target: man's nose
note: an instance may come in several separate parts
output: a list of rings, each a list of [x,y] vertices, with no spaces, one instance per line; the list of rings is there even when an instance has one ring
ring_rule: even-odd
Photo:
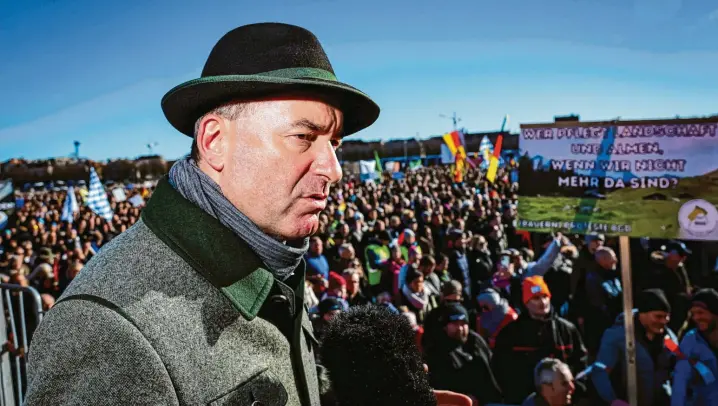
[[[342,178],[343,174],[341,166],[338,160],[334,146],[329,142],[319,144],[314,163],[317,173],[326,177],[329,181],[329,183],[338,183]]]

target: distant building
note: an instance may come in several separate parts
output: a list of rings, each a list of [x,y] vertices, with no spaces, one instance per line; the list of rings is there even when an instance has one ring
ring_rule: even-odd
[[[392,158],[401,159],[405,156],[412,157],[438,157],[441,153],[441,146],[444,142],[441,136],[435,136],[428,139],[419,140],[415,138],[403,140],[397,139],[386,141],[372,141],[350,140],[344,141],[338,153],[339,159],[343,161],[373,160],[375,150],[383,160]],[[503,143],[502,150],[514,150],[518,148],[518,134],[512,134],[508,132],[483,132],[479,133],[465,133],[466,148],[468,154],[478,153],[480,142],[486,135],[494,146],[499,135],[503,133]]]

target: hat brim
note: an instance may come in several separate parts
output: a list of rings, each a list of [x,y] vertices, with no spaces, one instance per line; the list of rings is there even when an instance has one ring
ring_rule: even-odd
[[[163,98],[161,104],[165,116],[171,125],[180,132],[190,137],[194,136],[195,121],[214,108],[234,100],[256,100],[265,97],[286,94],[305,94],[324,100],[340,109],[344,115],[344,136],[350,135],[370,126],[377,120],[380,110],[377,104],[365,94],[357,89],[341,82],[322,78],[292,78],[263,75],[227,75],[221,76],[200,78],[183,83],[169,91]]]

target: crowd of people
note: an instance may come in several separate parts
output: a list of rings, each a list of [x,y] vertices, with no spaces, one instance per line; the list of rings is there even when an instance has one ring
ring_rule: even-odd
[[[433,388],[470,395],[479,405],[498,403],[517,405],[618,404],[627,399],[622,291],[615,240],[596,233],[583,236],[527,233],[516,229],[518,184],[510,182],[509,172],[501,170],[495,184],[484,180],[479,169],[470,169],[458,184],[448,166],[435,166],[407,171],[403,179],[384,178],[366,182],[350,175],[332,188],[327,208],[320,216],[320,230],[312,237],[306,258],[306,304],[312,314],[315,335],[321,343],[322,333],[335,315],[354,306],[376,304],[405,317],[412,327]],[[643,241],[633,258],[637,371],[639,405],[718,404],[716,352],[718,348],[718,292],[692,278],[684,265],[692,252],[680,241],[657,242]],[[109,223],[82,204],[72,222],[61,221],[65,192],[25,192],[23,206],[17,209],[0,238],[0,277],[4,283],[33,287],[41,294],[43,311],[47,311],[85,264],[108,242],[138,221],[142,209],[108,194],[115,217]],[[148,198],[152,189],[133,189],[132,193]],[[29,314],[28,341],[34,327]]]

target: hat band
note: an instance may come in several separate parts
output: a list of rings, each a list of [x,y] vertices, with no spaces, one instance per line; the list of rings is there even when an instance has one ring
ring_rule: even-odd
[[[318,68],[305,68],[299,67],[297,68],[287,68],[244,75],[220,75],[203,77],[190,81],[181,86],[193,84],[193,82],[199,82],[214,81],[218,82],[242,79],[252,79],[257,80],[257,78],[265,77],[287,79],[320,79],[332,81],[337,81],[336,75],[326,70]]]

